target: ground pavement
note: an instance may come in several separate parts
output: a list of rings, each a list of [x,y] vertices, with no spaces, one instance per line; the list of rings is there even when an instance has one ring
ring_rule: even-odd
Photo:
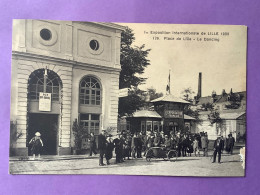
[[[111,174],[134,175],[162,175],[169,176],[169,175],[178,176],[244,176],[244,170],[240,161],[239,150],[235,149],[233,156],[225,153],[222,156],[222,164],[212,163],[212,151],[209,152],[209,157],[195,157],[193,154],[192,157],[180,157],[175,161],[165,161],[162,159],[152,159],[151,162],[147,162],[145,158],[141,159],[126,160],[125,163],[115,164],[115,158],[111,159],[111,165],[104,166],[102,167],[98,166],[98,155],[94,157],[88,157],[87,155],[61,156],[44,156],[39,160],[31,161],[31,160],[15,158],[10,158],[9,168],[11,174]]]

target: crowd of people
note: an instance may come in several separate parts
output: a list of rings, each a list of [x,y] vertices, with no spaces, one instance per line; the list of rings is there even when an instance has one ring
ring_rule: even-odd
[[[194,153],[195,156],[200,155],[201,151],[203,156],[208,156],[208,150],[209,142],[207,132],[202,132],[198,134],[194,134],[177,132],[175,134],[172,130],[168,135],[163,132],[155,132],[147,131],[145,135],[141,132],[133,134],[131,134],[128,132],[122,132],[118,133],[116,137],[112,139],[112,135],[108,135],[104,129],[99,137],[99,141],[98,145],[100,152],[99,166],[105,165],[103,161],[104,157],[106,159],[106,163],[108,166],[113,155],[113,151],[115,151],[116,159],[116,163],[121,163],[127,160],[138,158],[142,158],[151,147],[162,147],[168,150],[176,150],[179,157],[181,156],[185,157],[190,156]],[[217,161],[216,160],[216,156],[218,153],[218,161],[220,162],[221,158],[221,154],[224,149],[231,154],[233,153],[233,149],[235,140],[230,133],[227,139],[220,137],[214,142],[213,162]],[[90,156],[94,152],[96,155],[94,139],[93,133],[89,139],[90,143]]]
[[[141,132],[133,134],[124,131],[119,133],[117,133],[117,137],[113,139],[112,135],[108,134],[104,129],[99,136],[98,147],[100,156],[99,161],[99,165],[101,166],[105,165],[102,159],[105,157],[107,165],[111,164],[109,161],[113,156],[113,151],[115,151],[116,157],[116,163],[123,163],[126,159],[128,160],[137,158],[141,158],[146,155],[147,151],[152,147],[161,147],[167,150],[173,150],[177,151],[178,157],[182,156],[184,157],[191,156],[193,152],[195,156],[199,155],[200,157],[200,152],[203,152],[203,156],[208,156],[208,152],[209,142],[207,132],[201,132],[197,134],[184,133],[171,131],[167,135],[163,131],[159,132],[155,132],[147,131],[145,135]],[[213,148],[213,164],[216,160],[216,156],[218,155],[218,162],[221,163],[221,155],[224,150],[232,156],[235,142],[234,138],[230,133],[227,138],[223,138],[223,136],[218,136],[214,143]],[[34,137],[30,140],[29,144],[31,145],[31,152],[33,155],[34,160],[37,154],[39,159],[42,147],[43,143],[40,137],[42,135],[38,132],[36,132]],[[96,147],[96,139],[93,133],[91,133],[89,138],[90,154],[91,157],[94,152],[95,156],[97,154]]]

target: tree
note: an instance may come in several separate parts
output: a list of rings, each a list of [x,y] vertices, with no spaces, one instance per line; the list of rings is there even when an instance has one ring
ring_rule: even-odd
[[[127,29],[122,33],[121,38],[121,52],[120,59],[121,69],[119,83],[119,89],[126,88],[130,88],[129,96],[125,97],[119,99],[119,113],[118,111],[119,116],[123,116],[126,114],[131,114],[141,106],[143,105],[144,101],[141,97],[143,93],[143,90],[138,89],[138,85],[145,83],[146,78],[141,77],[145,69],[150,63],[147,57],[151,49],[145,49],[145,45],[141,45],[140,47],[135,46],[134,48],[132,45],[135,39],[133,31],[129,28],[125,28]]]
[[[81,148],[82,138],[84,134],[84,129],[80,124],[76,118],[73,122],[72,129],[74,137],[74,146],[76,151],[79,151]]]
[[[214,109],[213,105],[211,103],[207,102],[208,103],[203,103],[202,105],[202,109],[206,111],[210,111]]]
[[[149,97],[150,101],[158,98],[163,96],[163,93],[158,93],[155,91],[157,90],[152,87],[148,88],[147,89],[147,95],[149,95]]]
[[[221,122],[220,113],[219,112],[215,110],[210,110],[212,111],[208,114],[208,118],[211,124],[214,125],[212,124],[217,123]]]
[[[222,134],[223,132],[225,127],[223,127],[222,119],[220,118],[220,114],[219,112],[215,110],[211,110],[209,114],[208,115],[208,119],[210,122],[212,126],[215,122],[216,124],[216,128],[217,134],[223,135]]]
[[[191,102],[193,101],[193,94],[195,93],[191,88],[191,87],[184,89],[181,93],[182,95],[184,100]]]
[[[143,107],[145,103],[144,95],[144,91],[141,90],[136,87],[129,91],[129,92],[128,96],[120,98],[119,99],[119,107],[118,111],[119,117],[130,115],[141,107]]]
[[[231,93],[229,100],[230,104],[225,105],[227,109],[238,109],[240,107],[241,103],[241,101],[239,95],[237,95],[233,93]]]
[[[15,155],[14,148],[13,150],[14,145],[17,141],[17,140],[23,136],[23,133],[21,131],[17,129],[17,121],[10,121],[10,154],[11,156]]]
[[[202,121],[199,117],[199,112],[196,108],[196,110],[191,109],[191,105],[188,105],[184,107],[184,114],[192,117],[195,118],[195,122],[200,124]]]

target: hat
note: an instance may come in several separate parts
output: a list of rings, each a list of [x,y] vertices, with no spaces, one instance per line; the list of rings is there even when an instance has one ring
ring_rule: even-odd
[[[106,130],[104,129],[101,131],[106,132]]]
[[[41,135],[38,131],[37,133],[36,131],[35,136],[41,136]]]
[[[168,135],[165,135],[165,137],[168,137]]]

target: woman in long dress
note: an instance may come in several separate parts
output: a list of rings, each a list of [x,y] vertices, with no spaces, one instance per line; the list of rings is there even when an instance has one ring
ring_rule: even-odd
[[[108,137],[107,139],[107,143],[105,144],[107,144],[105,156],[107,163],[107,165],[111,165],[110,164],[109,160],[111,159],[113,154],[112,154],[114,149],[114,145],[112,137]]]
[[[34,137],[30,140],[29,144],[31,144],[32,145],[31,150],[31,151],[33,155],[33,160],[35,159],[35,155],[38,155],[38,158],[40,158],[41,151],[43,146],[43,143],[40,137],[42,135],[38,132],[36,132]]]

